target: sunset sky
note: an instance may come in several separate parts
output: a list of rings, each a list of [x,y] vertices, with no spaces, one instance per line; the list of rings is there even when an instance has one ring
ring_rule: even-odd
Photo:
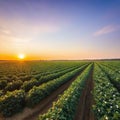
[[[120,0],[0,0],[0,59],[10,60],[17,59],[18,54],[25,54],[28,61],[33,59],[37,60],[42,59],[46,60],[57,59],[89,59],[94,58],[92,59],[101,58],[120,58]]]

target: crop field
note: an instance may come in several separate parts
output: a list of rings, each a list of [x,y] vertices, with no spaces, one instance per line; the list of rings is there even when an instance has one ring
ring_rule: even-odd
[[[0,120],[120,120],[120,60],[110,60],[108,61],[0,61]]]

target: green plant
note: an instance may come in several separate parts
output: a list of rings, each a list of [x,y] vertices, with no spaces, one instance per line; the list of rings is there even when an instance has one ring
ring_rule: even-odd
[[[95,64],[95,70],[93,75],[94,81],[94,87],[93,94],[95,102],[95,104],[93,106],[94,113],[97,120],[119,120],[120,118],[120,94],[117,90],[109,80],[107,76],[97,64]]]
[[[17,89],[21,89],[20,88],[23,83],[21,80],[16,80],[16,81],[8,83],[6,87],[5,88],[6,91],[13,91]]]
[[[0,90],[4,89],[6,87],[7,83],[7,81],[5,80],[1,80],[0,83]]]
[[[53,91],[59,87],[61,85],[69,80],[85,68],[87,66],[83,66],[70,72],[65,74],[65,75],[62,76],[58,78],[53,80],[41,85],[41,86],[36,87],[36,86],[31,89],[28,93],[26,98],[28,107],[33,107],[40,102],[40,100],[47,96]]]
[[[59,99],[55,102],[54,103],[52,107],[52,108],[49,109],[47,113],[44,114],[39,116],[39,120],[73,120],[74,118],[75,113],[79,100],[81,93],[84,87],[89,75],[92,68],[92,65],[89,65],[82,73],[71,85],[64,93],[65,94],[61,95]]]
[[[5,116],[7,116],[7,117],[12,115],[20,111],[21,111],[24,106],[25,100],[25,94],[23,90],[16,90],[12,92],[7,92],[6,95],[5,95],[1,97],[0,98],[0,113]]]

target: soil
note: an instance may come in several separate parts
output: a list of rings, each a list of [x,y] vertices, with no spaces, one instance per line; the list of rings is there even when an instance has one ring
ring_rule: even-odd
[[[83,70],[82,71],[70,80],[62,85],[56,90],[54,91],[48,96],[42,100],[40,102],[38,105],[31,109],[26,107],[22,112],[15,115],[11,117],[2,119],[0,117],[0,120],[36,120],[40,114],[42,114],[48,111],[49,108],[52,107],[53,103],[54,102],[58,100],[60,94],[62,94],[70,85],[82,72]]]
[[[91,92],[93,88],[94,84],[93,86],[93,78],[92,80],[93,74],[93,70],[92,70],[86,83],[86,85],[84,89],[83,90],[82,94],[81,94],[77,110],[76,109],[76,114],[74,120],[95,120],[93,111],[92,110],[92,106],[94,103],[93,97]]]

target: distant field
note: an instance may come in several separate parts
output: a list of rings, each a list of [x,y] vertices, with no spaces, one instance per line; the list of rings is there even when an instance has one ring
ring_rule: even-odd
[[[44,120],[120,120],[120,61],[110,60],[112,61],[0,61],[0,120],[37,120],[35,119]]]

